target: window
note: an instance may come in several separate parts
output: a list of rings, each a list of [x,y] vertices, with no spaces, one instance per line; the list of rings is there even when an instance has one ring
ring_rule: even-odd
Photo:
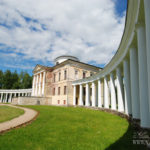
[[[60,87],[58,87],[58,95],[60,95]]]
[[[55,95],[55,88],[53,88],[53,95]]]
[[[84,71],[83,73],[83,78],[87,77],[86,76],[86,73]]]
[[[59,72],[59,82],[61,79],[61,72]]]
[[[67,87],[65,85],[64,88],[64,95],[66,95],[67,91],[66,92]]]
[[[90,76],[94,75],[92,74],[94,73],[90,72]]]
[[[78,79],[78,70],[75,70],[75,79]]]
[[[60,100],[58,100],[58,104],[60,104]]]
[[[54,74],[54,82],[56,82],[56,74]]]
[[[66,104],[66,100],[62,101],[65,103],[63,104]]]
[[[64,80],[68,79],[67,78],[67,71],[65,69],[64,74]]]

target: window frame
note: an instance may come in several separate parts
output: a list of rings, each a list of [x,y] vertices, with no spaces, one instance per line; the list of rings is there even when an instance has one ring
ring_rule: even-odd
[[[68,94],[67,93],[67,86],[64,86],[64,95]]]
[[[58,89],[58,94],[59,96],[61,92],[59,91],[61,90],[59,86]]]
[[[64,80],[67,80],[67,70],[65,68],[64,73]]]

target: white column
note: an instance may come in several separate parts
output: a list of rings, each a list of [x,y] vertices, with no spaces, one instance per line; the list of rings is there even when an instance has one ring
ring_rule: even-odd
[[[7,102],[11,103],[12,99],[12,93],[10,93],[9,96],[9,101]]]
[[[37,86],[39,86],[38,95],[41,96],[41,83],[42,73],[40,73],[39,85]]]
[[[149,100],[148,95],[149,97],[148,90],[148,80],[147,67],[146,44],[146,39],[145,28],[143,24],[139,24],[137,28],[138,50],[139,69],[139,84],[140,100],[140,114],[141,126],[144,127],[150,127],[150,121],[149,104]]]
[[[104,80],[104,108],[109,108],[109,93],[108,88],[107,77],[105,75]]]
[[[101,92],[101,80],[99,78],[98,83],[98,107],[100,107],[101,109],[102,105]]]
[[[73,88],[73,105],[76,105],[76,85],[74,85]]]
[[[32,96],[36,95],[35,94],[35,74],[33,77],[32,90]]]
[[[38,80],[39,78],[37,74],[36,76],[36,85],[35,96],[39,95],[38,94]]]
[[[125,113],[128,114],[132,114],[132,110],[131,107],[132,109],[131,102],[131,95],[130,80],[130,71],[129,62],[126,58],[123,63],[124,69],[124,87],[125,101]]]
[[[16,98],[16,94],[15,92],[15,96]]]
[[[8,94],[7,92],[6,95],[5,104],[7,102]]]
[[[80,89],[79,98],[79,105],[82,106],[83,104],[83,86],[84,85],[80,84],[80,88],[79,91]]]
[[[44,92],[45,84],[45,78],[46,74],[47,73],[43,72],[43,78],[42,91],[42,96],[44,96]]]
[[[92,82],[92,106],[95,107],[96,105],[96,87],[95,82]]]
[[[149,100],[149,111],[150,109],[150,0],[144,0],[145,15],[145,19],[146,33],[146,43],[147,57],[147,65],[148,79],[148,86]]]
[[[95,105],[97,108],[98,104],[98,84],[99,83],[95,82],[95,97],[96,95],[95,100]]]
[[[90,106],[90,90],[89,85],[90,84],[86,83],[86,97],[85,106]]]
[[[130,73],[131,89],[131,94],[132,110],[132,117],[135,119],[140,119],[140,110],[139,95],[139,81],[138,66],[138,61],[137,50],[135,48],[131,48],[130,51]]]
[[[28,96],[28,93],[25,93],[25,96]]]
[[[18,93],[18,97],[20,97],[20,93]]]
[[[3,93],[1,93],[1,98],[0,102],[2,103],[3,97]]]
[[[123,81],[121,73],[121,69],[118,67],[116,71],[117,79],[117,92],[118,106],[118,111],[123,112],[124,112],[124,108],[123,95]]]
[[[110,73],[110,80],[111,94],[111,108],[112,110],[116,110],[116,94],[115,87],[114,78],[114,74],[112,73]]]

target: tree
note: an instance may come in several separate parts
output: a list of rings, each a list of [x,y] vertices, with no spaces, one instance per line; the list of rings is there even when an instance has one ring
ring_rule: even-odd
[[[23,72],[23,71],[19,74],[18,75],[17,71],[11,72],[10,70],[6,70],[3,74],[3,71],[0,70],[0,89],[21,89],[32,88],[32,76],[30,76],[27,72]]]
[[[20,86],[19,77],[16,71],[13,73],[12,74],[12,80],[13,86],[12,84],[12,89],[20,89]]]
[[[6,70],[6,72],[4,72],[3,81],[3,89],[11,89],[13,84],[12,81],[12,76],[10,70]]]
[[[0,89],[2,89],[3,85],[3,73],[0,69]]]
[[[23,70],[20,74],[20,84],[22,89],[31,88],[32,88],[32,78],[27,72],[23,72]]]
[[[24,73],[23,81],[22,82],[23,86],[25,89],[28,88],[32,88],[32,79],[31,75],[30,77],[28,73]]]

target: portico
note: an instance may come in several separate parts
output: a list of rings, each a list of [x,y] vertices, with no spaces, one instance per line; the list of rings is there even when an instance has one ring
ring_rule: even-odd
[[[44,96],[44,92],[45,82],[45,71],[40,71],[42,72],[39,72],[35,74],[34,74],[33,78],[32,91],[32,96]]]

